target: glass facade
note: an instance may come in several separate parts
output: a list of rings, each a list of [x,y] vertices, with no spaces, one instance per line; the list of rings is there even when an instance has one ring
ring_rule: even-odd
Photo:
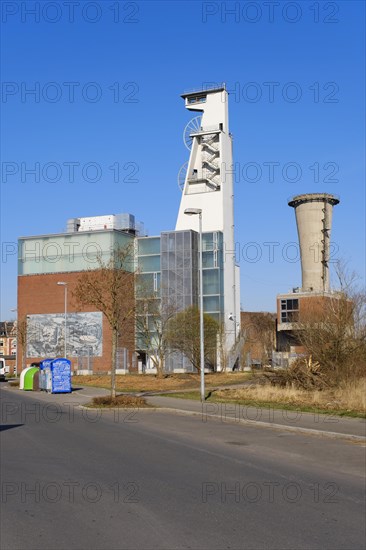
[[[160,297],[161,275],[160,237],[143,237],[137,239],[137,257],[138,279],[138,292],[151,296],[153,294]]]
[[[81,232],[32,237],[19,239],[18,275],[44,274],[62,272],[74,272],[99,268],[100,262],[108,263],[112,256],[112,252],[119,247],[123,248],[133,241],[133,235],[117,230]],[[131,262],[131,272],[133,269],[133,262]]]
[[[164,307],[173,308],[177,311],[181,311],[192,305],[198,305],[198,249],[199,241],[197,232],[190,231],[182,231],[166,232],[161,234],[161,294],[163,311]]]
[[[199,302],[199,234],[191,230],[186,231],[181,231],[165,232],[161,234],[161,257],[162,275],[161,282],[162,312],[174,309],[178,312],[183,310],[193,305],[198,306]],[[176,369],[182,370],[192,371],[192,366],[189,360],[181,353],[176,352],[166,357],[166,371],[172,371]]]
[[[224,274],[223,267],[223,235],[221,232],[203,233],[203,297],[204,311],[209,314],[220,324],[223,320],[224,304],[223,281]]]
[[[173,308],[177,311],[181,311],[192,305],[199,306],[199,234],[193,230],[164,232],[159,237],[145,237],[137,239],[137,248],[138,284],[137,295],[155,296],[161,299],[162,311],[169,311]],[[223,321],[224,304],[223,285],[223,234],[219,232],[203,233],[203,301],[204,311],[212,316],[219,323]],[[186,358],[180,353],[175,353],[167,358],[166,370],[170,371],[179,369],[186,370],[192,370],[192,366]],[[144,350],[140,335],[136,333],[137,346]],[[154,339],[154,322],[151,322],[151,338]],[[146,311],[146,320],[149,315]]]
[[[148,297],[147,303],[137,303],[136,344],[137,349],[142,351],[146,349],[146,344],[145,340],[148,334],[150,345],[158,338],[157,333],[159,326],[160,298],[161,284],[161,274],[160,237],[142,237],[137,239],[137,270],[138,268],[136,298]]]
[[[199,305],[199,236],[197,232],[188,230],[182,231],[163,232],[160,237],[143,237],[137,239],[137,263],[139,274],[140,287],[149,293],[153,292],[162,298],[164,304],[175,305],[176,310],[180,311],[191,305]],[[203,281],[204,311],[213,316],[220,323],[224,309],[223,280],[223,234],[219,232],[203,233]]]

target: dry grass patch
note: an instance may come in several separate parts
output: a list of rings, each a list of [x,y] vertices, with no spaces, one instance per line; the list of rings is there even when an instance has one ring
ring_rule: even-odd
[[[144,398],[140,397],[125,395],[120,395],[113,398],[111,396],[107,396],[97,397],[93,398],[91,406],[94,407],[102,407],[107,408],[111,407],[132,408],[145,408],[149,407]]]
[[[200,384],[200,376],[197,374],[179,374],[175,375],[170,375],[164,378],[160,379],[153,375],[116,375],[116,387],[117,391],[161,391],[199,388]],[[205,382],[207,387],[213,387],[223,385],[238,384],[246,381],[251,377],[250,373],[214,373],[205,375]],[[75,375],[72,379],[73,385],[78,385],[99,387],[109,389],[111,385],[110,375],[102,375],[80,376]]]
[[[245,388],[222,390],[214,392],[212,398],[220,400],[255,403],[280,404],[302,407],[319,408],[319,409],[346,412],[366,413],[366,378],[361,380],[345,383],[341,387],[321,391],[317,390],[309,391],[295,388],[291,385],[284,388],[273,386],[268,384],[259,386],[249,386]]]

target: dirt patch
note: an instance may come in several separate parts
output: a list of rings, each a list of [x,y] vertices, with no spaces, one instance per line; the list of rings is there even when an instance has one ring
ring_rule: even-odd
[[[160,379],[153,375],[116,375],[116,389],[121,392],[132,391],[158,391],[188,389],[200,388],[200,376],[197,374],[178,374],[176,375],[170,375]],[[239,384],[247,381],[250,377],[250,373],[215,373],[205,375],[205,383],[207,387],[213,387],[223,385]],[[111,385],[110,375],[100,375],[97,374],[89,376],[73,376],[72,381],[74,386],[78,385],[99,387],[109,389]]]

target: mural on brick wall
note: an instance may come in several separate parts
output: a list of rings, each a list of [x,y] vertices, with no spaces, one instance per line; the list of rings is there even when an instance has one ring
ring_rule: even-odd
[[[27,318],[27,357],[59,357],[64,356],[64,350],[65,318],[64,314],[43,314],[29,315]],[[67,332],[67,353],[68,357],[88,356],[102,356],[103,341],[102,312],[86,312],[84,313],[68,313],[66,318]]]

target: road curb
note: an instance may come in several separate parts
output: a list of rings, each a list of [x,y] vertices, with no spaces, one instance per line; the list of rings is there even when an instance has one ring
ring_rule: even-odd
[[[309,428],[292,426],[263,421],[226,417],[224,422],[237,424],[239,423],[248,426],[279,430],[307,435],[332,439],[339,439],[351,441],[357,443],[362,443],[366,445],[366,437],[362,436],[344,433],[313,429]],[[155,412],[167,412],[191,416],[205,416],[206,419],[210,418],[223,421],[222,415],[205,413],[201,411],[192,411],[170,407],[157,406],[152,404],[152,406],[144,408],[122,408],[127,411],[132,410]],[[84,405],[75,403],[79,409],[83,409],[89,411],[93,410],[110,411],[121,410],[122,407],[107,408],[89,407]],[[11,391],[19,388],[3,388]],[[34,392],[24,392],[31,394]]]
[[[319,430],[308,428],[291,426],[267,422],[244,419],[236,419],[228,417],[224,422],[239,423],[255,427],[271,428],[278,430],[283,430],[296,433],[302,433],[319,437],[324,437],[334,439],[345,439],[351,441],[364,443],[366,446],[366,437],[362,436]],[[156,407],[156,410],[166,411],[195,416],[202,416],[204,413],[206,418],[210,418],[222,420],[222,416],[193,411],[189,411],[182,409],[178,409],[166,407]]]
[[[94,411],[98,410],[103,411],[109,411],[124,410],[128,411],[129,410],[133,411],[134,410],[139,412],[144,411],[148,411],[163,410],[163,408],[160,408],[153,405],[151,405],[147,407],[121,407],[123,406],[117,407],[89,407],[85,405],[78,404],[77,407],[78,409],[82,409],[90,411]]]

